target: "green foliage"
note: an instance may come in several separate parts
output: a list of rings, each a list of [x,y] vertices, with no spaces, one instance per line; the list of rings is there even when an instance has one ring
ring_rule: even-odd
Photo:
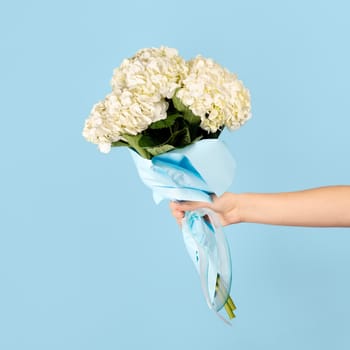
[[[126,142],[119,140],[120,141],[112,142],[112,145],[110,146],[115,147],[123,147],[128,146],[130,145]]]
[[[113,147],[127,146],[135,150],[138,154],[147,159],[151,159],[153,157],[170,151],[177,148],[183,148],[201,139],[210,138],[217,138],[221,131],[214,133],[210,133],[200,128],[201,119],[197,116],[176,97],[171,100],[168,100],[169,106],[166,119],[155,122],[150,125],[148,129],[137,135],[130,135],[124,134],[122,136],[125,141],[119,141],[111,143]]]
[[[182,112],[184,112],[187,108],[182,102],[176,95],[176,91],[172,99],[172,102],[177,111]]]
[[[183,116],[179,113],[175,113],[173,114],[168,114],[167,118],[162,120],[160,120],[151,124],[150,124],[149,128],[152,129],[160,129],[170,127],[174,124],[176,119]]]
[[[197,116],[193,114],[193,113],[188,107],[184,112],[184,116],[185,120],[187,120],[190,125],[195,126],[199,126],[199,125],[201,121],[200,117]]]
[[[176,148],[175,147],[171,145],[167,144],[164,144],[166,145],[162,145],[153,147],[148,147],[146,148],[147,152],[149,152],[152,156],[156,156],[167,152],[172,150]]]

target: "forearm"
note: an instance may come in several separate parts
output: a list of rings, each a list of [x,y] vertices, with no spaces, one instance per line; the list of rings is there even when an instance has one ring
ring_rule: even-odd
[[[312,189],[303,191],[271,194],[257,194],[253,193],[241,194],[239,200],[239,209],[241,221],[246,222],[277,225],[294,226],[334,227],[350,227],[350,186],[332,186]]]

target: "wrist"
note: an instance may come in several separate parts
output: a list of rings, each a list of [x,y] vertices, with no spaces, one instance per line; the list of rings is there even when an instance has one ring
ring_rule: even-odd
[[[254,198],[254,194],[250,193],[243,193],[237,195],[237,214],[240,222],[243,223],[247,223],[252,222],[252,212],[254,212],[254,209],[252,208],[254,201],[253,196]]]
[[[225,193],[225,194],[229,209],[226,213],[225,215],[227,222],[227,224],[234,224],[238,223],[245,222],[246,218],[245,204],[246,202],[246,195],[244,194],[238,194],[230,192]]]
[[[246,222],[246,212],[245,208],[246,204],[245,205],[246,199],[246,194],[242,193],[243,194],[237,194],[237,214],[239,222],[242,223]]]

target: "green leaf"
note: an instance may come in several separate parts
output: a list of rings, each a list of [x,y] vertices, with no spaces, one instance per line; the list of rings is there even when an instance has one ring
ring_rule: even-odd
[[[114,147],[122,147],[129,146],[129,144],[127,142],[119,140],[120,141],[112,142],[111,146]]]
[[[186,146],[190,144],[191,140],[188,128],[184,128],[182,129],[177,131],[173,133],[170,137],[165,143],[158,145],[149,147],[145,147],[145,148],[150,154],[154,156],[165,153],[176,148],[181,148]],[[150,139],[142,138],[143,142],[146,143],[150,143]]]
[[[201,119],[200,117],[195,115],[188,107],[184,112],[184,116],[185,120],[186,120],[192,125],[199,125],[201,123]]]
[[[190,144],[191,143],[191,139],[189,129],[186,127],[173,133],[169,139],[169,140],[165,143],[170,144],[176,147],[184,147]]]
[[[204,138],[203,137],[201,134],[200,136],[198,136],[191,141],[191,143],[194,143]]]
[[[172,99],[174,107],[180,112],[184,112],[187,108],[182,102],[176,95],[176,93],[175,93]]]
[[[149,152],[139,145],[140,140],[143,136],[142,134],[132,135],[125,134],[121,136],[128,141],[129,147],[130,147],[135,150],[138,154],[144,158],[149,159],[151,159],[151,155]]]
[[[184,116],[185,119],[191,124],[199,125],[201,121],[200,117],[195,115],[190,109],[189,107],[185,106],[179,98],[175,94],[172,99],[174,107],[178,110],[178,111],[183,112]]]
[[[114,143],[113,146],[128,146],[136,151],[141,156],[147,159],[151,159],[153,156],[165,153],[176,148],[183,148],[204,137],[199,131],[201,130],[196,123],[201,120],[192,113],[187,112],[187,119],[183,118],[180,113],[171,114],[172,125],[165,127],[150,129],[150,128],[137,135],[131,135],[125,134],[121,136],[128,142],[120,141]]]
[[[156,156],[167,152],[171,150],[175,149],[175,147],[171,145],[167,144],[163,145],[154,147],[147,147],[146,149],[152,156]]]
[[[166,143],[166,140],[163,139],[163,140],[158,137],[155,135],[143,134],[145,135],[141,135],[141,137],[139,140],[139,146],[143,148],[153,147],[162,145]]]
[[[170,127],[174,124],[176,119],[183,116],[179,113],[173,113],[175,114],[168,115],[166,119],[160,120],[151,124],[150,124],[149,128],[152,129],[160,129]]]
[[[143,134],[132,135],[126,134],[122,134],[124,135],[120,135],[126,140],[127,140],[128,144],[132,147],[138,146],[138,143],[142,135]]]

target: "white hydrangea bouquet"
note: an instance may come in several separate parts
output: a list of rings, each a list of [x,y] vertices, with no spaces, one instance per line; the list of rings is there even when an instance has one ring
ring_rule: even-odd
[[[108,153],[112,147],[126,146],[130,148],[133,158],[142,181],[152,189],[154,199],[157,203],[163,199],[178,200],[192,200],[211,201],[212,193],[221,194],[231,185],[234,168],[234,162],[227,149],[218,138],[223,129],[236,130],[251,117],[250,94],[238,77],[210,59],[199,56],[188,61],[184,60],[175,49],[165,47],[141,49],[132,58],[126,59],[114,71],[111,83],[112,91],[101,101],[94,106],[83,130],[83,136],[89,141],[98,145],[101,152]],[[218,313],[224,307],[230,319],[234,317],[235,306],[229,294],[231,286],[231,262],[228,246],[215,214],[207,210],[186,213],[182,227],[185,244],[200,276],[202,288],[209,307]]]

